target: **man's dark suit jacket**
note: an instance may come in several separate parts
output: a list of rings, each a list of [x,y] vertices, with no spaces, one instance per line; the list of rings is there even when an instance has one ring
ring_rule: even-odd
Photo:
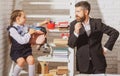
[[[77,38],[74,34],[74,27],[77,22],[75,19],[72,23],[71,21],[70,28],[70,35],[68,41],[68,45],[72,48],[77,47],[76,57],[76,61],[77,65],[76,66],[78,71],[86,72],[88,70],[89,66],[90,56],[94,67],[99,69],[102,68],[106,68],[106,62],[105,57],[103,53],[103,50],[101,42],[102,38],[104,33],[108,35],[109,37],[109,38],[105,45],[103,46],[110,50],[112,50],[113,46],[119,35],[119,32],[113,28],[104,24],[105,23],[102,23],[101,19],[96,19],[90,18],[90,24],[91,32],[90,36],[87,36],[86,32],[83,26],[80,30],[80,33],[78,37]]]

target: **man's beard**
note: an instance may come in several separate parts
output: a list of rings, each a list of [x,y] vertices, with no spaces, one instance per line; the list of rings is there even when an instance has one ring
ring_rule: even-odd
[[[77,14],[76,17],[77,22],[84,22],[86,17],[85,18],[85,14],[83,17],[79,17]]]

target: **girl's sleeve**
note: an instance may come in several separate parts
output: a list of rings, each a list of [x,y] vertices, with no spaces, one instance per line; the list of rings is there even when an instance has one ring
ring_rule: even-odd
[[[31,37],[32,36],[28,33],[27,33],[23,36],[20,35],[15,28],[10,28],[9,32],[10,30],[10,36],[14,39],[20,44],[27,44],[29,41]]]

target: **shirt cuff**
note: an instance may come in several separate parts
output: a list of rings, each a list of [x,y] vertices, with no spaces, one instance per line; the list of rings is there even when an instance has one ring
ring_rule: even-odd
[[[78,34],[74,32],[74,34],[77,38],[79,35]]]
[[[25,34],[29,37],[27,38],[31,38],[31,34],[27,33]]]
[[[105,53],[110,52],[112,52],[110,50],[105,47],[103,47],[103,49]]]

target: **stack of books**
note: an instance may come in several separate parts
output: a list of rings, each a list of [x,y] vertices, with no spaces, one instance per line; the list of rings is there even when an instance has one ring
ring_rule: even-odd
[[[53,53],[53,57],[56,58],[68,58],[68,49],[66,48],[61,47],[57,48],[54,48]]]
[[[57,69],[57,74],[60,75],[68,74],[68,67],[66,66],[58,66]]]
[[[53,38],[53,43],[56,45],[62,46],[66,46],[68,42],[68,39],[64,39],[56,38],[54,40]]]

